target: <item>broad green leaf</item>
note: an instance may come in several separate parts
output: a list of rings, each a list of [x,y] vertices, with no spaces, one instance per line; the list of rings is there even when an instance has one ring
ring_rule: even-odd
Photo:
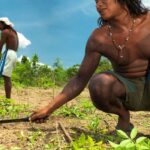
[[[79,148],[77,143],[75,142],[73,142],[72,147],[73,145],[73,150],[78,150]]]
[[[127,139],[122,141],[121,140],[120,146],[125,146],[131,143],[132,143],[131,139]]]
[[[125,132],[121,130],[117,130],[117,135],[121,137],[121,138],[125,138],[128,139],[129,137]]]
[[[119,145],[110,141],[109,140],[109,144],[114,148],[120,147],[119,146]]]
[[[103,141],[100,141],[96,144],[98,145],[102,145],[103,143]]]
[[[146,139],[148,138],[145,137],[139,137],[136,141],[137,144],[142,142]]]
[[[140,149],[141,150],[150,150],[150,147],[145,146],[141,146]]]
[[[82,133],[79,139],[81,141],[84,143],[86,140],[85,134]]]
[[[95,142],[94,141],[89,135],[88,138],[88,142],[90,146],[93,146]]]
[[[134,143],[130,143],[126,145],[126,148],[129,150],[136,150],[135,147],[136,149],[136,145]]]
[[[137,129],[135,128],[133,128],[130,135],[131,139],[134,139],[137,135]]]

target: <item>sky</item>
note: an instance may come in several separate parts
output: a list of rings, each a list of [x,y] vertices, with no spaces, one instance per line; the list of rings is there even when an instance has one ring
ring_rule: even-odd
[[[80,64],[84,55],[86,43],[90,35],[94,29],[98,27],[97,24],[97,20],[99,16],[95,8],[95,0],[0,0],[0,17],[8,17],[14,25],[14,29],[21,34],[19,34],[22,38],[21,43],[25,42],[26,44],[20,48],[19,47],[18,54],[18,58],[24,55],[30,58],[35,54],[37,54],[40,62],[48,65],[52,66],[56,59],[59,58],[64,67],[70,67],[76,64]],[[150,6],[150,0],[142,0],[146,6]]]

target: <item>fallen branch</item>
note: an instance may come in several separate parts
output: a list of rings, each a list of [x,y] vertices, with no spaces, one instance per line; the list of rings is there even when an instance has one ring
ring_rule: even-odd
[[[64,127],[61,122],[58,122],[60,128],[63,132],[66,138],[66,141],[70,143],[72,142],[72,138],[71,137]]]

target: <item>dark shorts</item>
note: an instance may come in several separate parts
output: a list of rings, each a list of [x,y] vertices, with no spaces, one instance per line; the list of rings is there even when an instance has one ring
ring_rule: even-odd
[[[119,80],[123,83],[126,89],[126,98],[124,102],[123,100],[123,103],[128,110],[137,111],[150,111],[150,79],[143,77],[138,78],[134,79],[125,78],[118,74],[112,71],[108,71],[107,73],[109,73],[116,77]]]

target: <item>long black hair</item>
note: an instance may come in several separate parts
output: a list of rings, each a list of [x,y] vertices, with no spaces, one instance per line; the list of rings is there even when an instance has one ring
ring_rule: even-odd
[[[125,8],[126,7],[128,8],[129,12],[132,17],[136,17],[147,14],[147,13],[149,9],[145,7],[141,1],[142,0],[116,0],[116,2],[117,2],[122,6]],[[98,20],[98,25],[100,26],[106,23],[108,21],[104,20],[101,16]]]

